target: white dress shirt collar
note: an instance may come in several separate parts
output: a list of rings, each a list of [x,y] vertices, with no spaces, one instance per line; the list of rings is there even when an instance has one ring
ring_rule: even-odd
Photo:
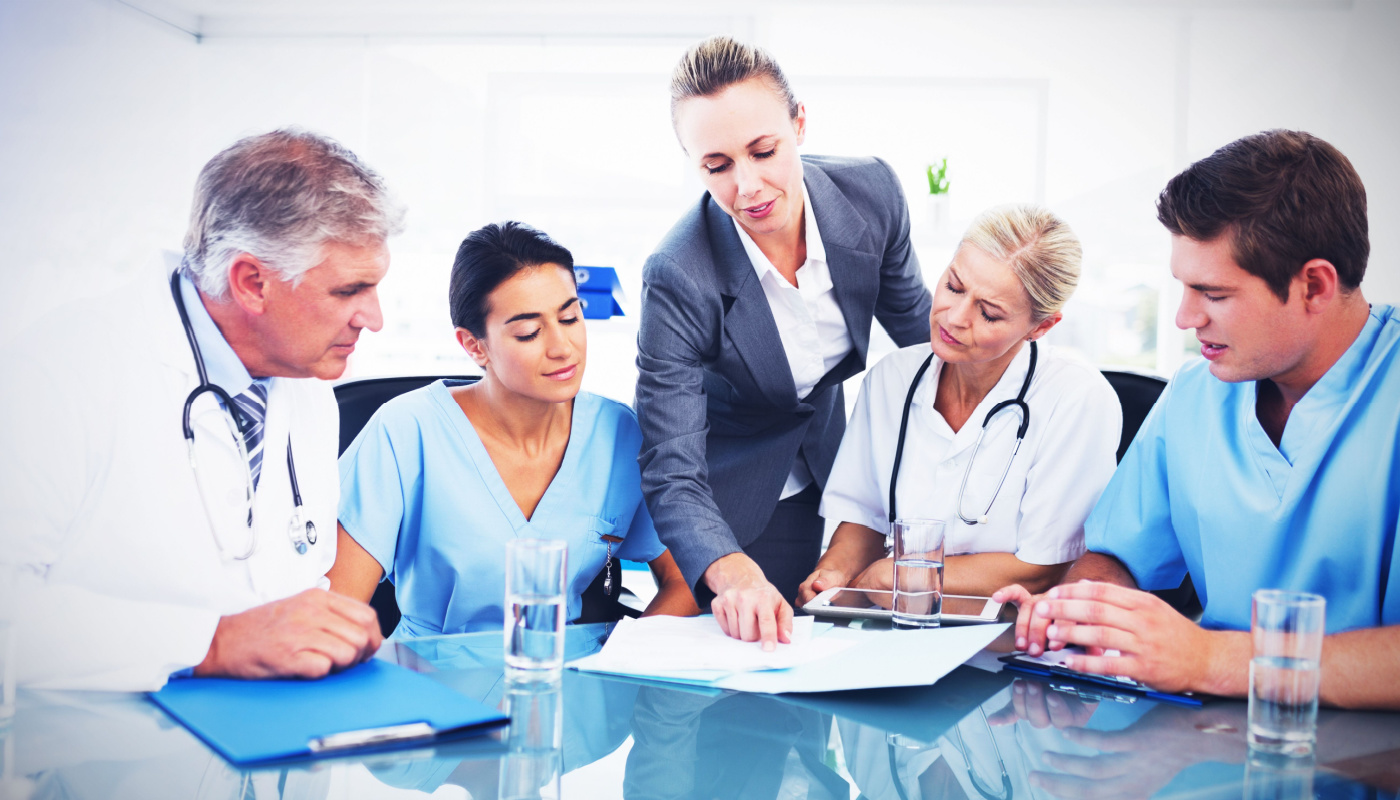
[[[189,319],[205,365],[209,381],[225,390],[231,396],[235,396],[247,390],[254,380],[209,314],[196,287],[186,275],[181,274],[179,279],[181,292]]]
[[[803,187],[804,215],[804,229],[806,245],[806,256],[808,264],[819,263],[825,268],[827,262],[826,254],[814,213],[810,195],[804,182]],[[740,234],[739,238],[759,278],[771,273],[775,279],[786,281],[759,247],[752,237],[737,220],[733,220],[736,230]],[[829,272],[820,276],[830,283]],[[830,287],[816,287],[819,291]]]

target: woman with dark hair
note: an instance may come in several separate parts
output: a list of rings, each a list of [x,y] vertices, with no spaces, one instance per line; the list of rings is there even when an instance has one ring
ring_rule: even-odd
[[[341,494],[337,559],[328,574],[332,590],[367,601],[386,574],[394,583],[402,616],[395,635],[410,637],[498,628],[503,622],[505,542],[517,538],[548,538],[568,541],[568,619],[580,613],[580,594],[613,557],[650,562],[660,590],[646,613],[693,614],[699,611],[670,553],[660,544],[641,493],[637,455],[642,438],[633,412],[623,404],[579,391],[586,360],[586,335],[569,251],[530,226],[509,222],[476,230],[463,241],[454,262],[448,295],[458,342],[485,373],[479,382],[468,384],[443,380],[386,402],[340,458]]]

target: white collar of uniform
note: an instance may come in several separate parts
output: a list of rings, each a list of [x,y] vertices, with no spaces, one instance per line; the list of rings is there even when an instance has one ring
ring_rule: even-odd
[[[807,263],[818,262],[824,267],[826,263],[826,253],[815,217],[809,192],[804,181],[803,190],[806,249]],[[735,227],[744,248],[758,277],[762,279],[766,273],[772,273],[777,278],[786,282],[740,223],[732,219],[732,223]]]
[[[1024,380],[1029,364],[1030,342],[1024,344],[998,381],[979,404],[968,424],[974,424],[980,428],[983,418],[992,405],[1016,397]],[[936,397],[937,384],[944,366],[942,360],[937,358],[923,378],[915,395],[913,404],[932,408]],[[1047,354],[1045,345],[1040,345],[1038,354],[1037,375],[1043,375]],[[1026,393],[1028,397],[1035,386],[1031,386]]]
[[[182,273],[179,278],[181,291],[192,328],[207,370],[209,381],[225,390],[231,396],[235,396],[247,390],[253,382],[251,375],[222,334],[204,306],[200,294],[192,282]]]

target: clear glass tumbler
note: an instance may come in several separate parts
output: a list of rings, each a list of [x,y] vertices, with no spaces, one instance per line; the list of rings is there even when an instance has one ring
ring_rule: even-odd
[[[898,519],[893,523],[894,565],[892,624],[895,628],[913,629],[939,627],[941,623],[941,615],[944,543],[944,522],[940,520],[912,519]]]
[[[555,680],[560,674],[563,662],[566,603],[567,546],[562,540],[523,539],[507,542],[504,623],[505,660],[508,679],[515,681]]]
[[[1253,658],[1250,665],[1248,708],[1248,739],[1250,747],[1261,752],[1298,756],[1311,754],[1315,742],[1320,678],[1320,660],[1325,627],[1325,598],[1315,594],[1277,590],[1259,590],[1254,593],[1252,616]]]

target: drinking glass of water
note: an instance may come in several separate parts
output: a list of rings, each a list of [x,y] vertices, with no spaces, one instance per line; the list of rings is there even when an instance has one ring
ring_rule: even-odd
[[[507,676],[512,681],[549,681],[559,678],[563,665],[567,547],[563,540],[523,539],[507,542],[506,558],[505,605],[504,635]]]
[[[1254,593],[1252,617],[1253,658],[1250,667],[1250,692],[1248,700],[1248,739],[1250,747],[1262,752],[1298,756],[1311,754],[1315,742],[1320,678],[1320,660],[1325,628],[1325,598],[1315,594],[1277,590],[1259,590]]]
[[[941,622],[944,540],[944,522],[939,520],[913,519],[898,519],[893,524],[894,568],[892,618],[892,627],[910,629],[939,627]]]

